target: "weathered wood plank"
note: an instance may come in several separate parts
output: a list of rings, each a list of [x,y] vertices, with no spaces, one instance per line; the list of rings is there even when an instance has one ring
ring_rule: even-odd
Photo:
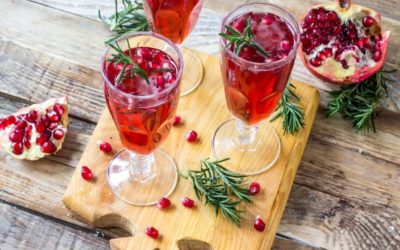
[[[87,249],[109,249],[109,245],[107,240],[96,236],[93,232],[70,227],[28,212],[6,204],[0,202],[0,249],[4,250],[19,249],[72,249],[80,250]]]

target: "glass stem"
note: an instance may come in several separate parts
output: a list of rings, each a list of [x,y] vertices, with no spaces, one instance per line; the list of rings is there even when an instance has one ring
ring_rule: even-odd
[[[236,128],[239,134],[236,140],[237,143],[243,145],[249,145],[253,143],[255,141],[258,129],[258,127],[257,125],[253,125],[251,126],[247,125],[243,122],[240,120],[236,120]]]
[[[130,179],[136,180],[139,181],[144,182],[152,178],[156,175],[155,171],[152,166],[154,161],[154,157],[153,153],[146,155],[137,154],[133,152],[128,150],[130,155]]]

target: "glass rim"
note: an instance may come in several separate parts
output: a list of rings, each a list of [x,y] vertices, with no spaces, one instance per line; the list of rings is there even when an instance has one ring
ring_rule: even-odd
[[[148,95],[136,95],[124,92],[113,85],[107,76],[105,72],[104,64],[106,60],[107,55],[111,48],[109,45],[107,45],[101,58],[100,68],[103,79],[109,87],[123,95],[129,98],[144,99],[149,99],[160,96],[171,91],[176,88],[181,80],[183,72],[183,58],[181,53],[178,47],[169,39],[159,34],[149,31],[143,31],[139,32],[131,32],[124,35],[120,37],[112,42],[113,45],[122,40],[132,37],[145,36],[156,37],[156,38],[164,41],[176,51],[178,55],[178,73],[175,81],[166,88],[160,92],[154,94]],[[167,52],[162,51],[165,53]]]
[[[237,60],[235,61],[242,65],[248,65],[253,66],[261,70],[265,68],[270,69],[275,68],[290,62],[292,58],[296,55],[297,48],[300,40],[300,30],[297,22],[293,15],[284,9],[280,7],[273,4],[267,3],[257,2],[248,3],[242,4],[237,7],[231,11],[223,18],[220,32],[222,33],[225,31],[225,27],[227,21],[233,14],[235,12],[239,10],[244,7],[252,6],[257,5],[261,5],[265,6],[272,7],[287,14],[289,17],[289,21],[284,18],[288,23],[293,31],[295,36],[295,40],[293,48],[286,58],[277,61],[269,62],[253,62],[246,60],[242,58],[237,55],[226,46],[227,44],[223,37],[220,37],[220,44],[223,45],[223,52],[227,54],[231,58]]]

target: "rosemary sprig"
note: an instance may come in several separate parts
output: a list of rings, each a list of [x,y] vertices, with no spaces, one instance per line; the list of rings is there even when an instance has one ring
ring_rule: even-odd
[[[291,83],[289,83],[284,91],[281,99],[275,111],[277,111],[271,119],[273,121],[282,115],[282,123],[284,134],[291,133],[289,134],[294,134],[298,131],[305,126],[304,121],[304,115],[303,108],[299,106],[300,98],[293,91],[297,88]]]
[[[264,56],[265,57],[270,57],[270,56],[258,43],[254,41],[254,35],[251,29],[251,18],[246,19],[246,26],[242,34],[240,33],[232,27],[228,25],[225,26],[225,27],[227,31],[226,33],[219,33],[220,36],[224,38],[228,41],[227,47],[231,45],[232,43],[234,46],[234,50],[233,50],[236,55],[239,55],[240,51],[246,46],[248,46],[252,47],[257,50],[257,52]]]
[[[123,63],[123,67],[116,80],[116,85],[119,85],[122,79],[124,79],[127,71],[129,73],[130,77],[137,75],[141,77],[145,80],[147,84],[150,84],[149,79],[147,74],[137,63],[132,60],[131,49],[130,44],[128,38],[126,41],[128,45],[128,51],[129,55],[126,54],[121,48],[118,43],[119,42],[115,42],[115,45],[114,45],[110,43],[109,46],[114,49],[117,53],[118,54],[113,54],[111,59],[107,60],[110,61],[114,63],[114,64]],[[130,67],[128,69],[128,66],[132,66]],[[138,51],[136,48],[136,52]],[[137,58],[137,53],[136,56]]]
[[[115,14],[111,15],[106,21],[102,16],[100,10],[98,12],[99,19],[104,23],[109,26],[110,30],[116,34],[104,43],[108,44],[114,41],[123,35],[129,32],[146,31],[150,29],[148,21],[146,17],[143,12],[143,4],[136,1],[133,3],[129,0],[122,0],[122,2],[124,9],[120,11],[118,9],[118,0],[115,0]]]
[[[220,164],[230,159],[221,159],[223,160],[210,161],[209,159],[201,160],[201,165],[200,170],[189,170],[188,177],[183,175],[183,177],[192,179],[194,190],[198,199],[201,200],[205,199],[205,204],[210,204],[214,206],[216,215],[218,215],[220,211],[226,219],[234,223],[238,226],[240,226],[241,214],[243,211],[238,209],[237,207],[242,201],[251,202],[251,197],[248,192],[247,181],[246,176],[233,172],[225,168]]]
[[[327,117],[330,117],[340,112],[345,118],[349,118],[351,120],[352,126],[356,132],[363,132],[367,133],[371,130],[376,133],[375,120],[377,117],[376,111],[381,99],[388,97],[388,93],[386,81],[394,82],[395,80],[388,77],[387,74],[395,72],[397,70],[390,70],[388,71],[382,69],[369,78],[359,83],[341,87],[339,90],[331,91],[329,100],[326,111]]]

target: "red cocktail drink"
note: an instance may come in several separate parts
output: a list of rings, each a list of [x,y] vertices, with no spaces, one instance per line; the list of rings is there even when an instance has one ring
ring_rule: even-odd
[[[175,188],[177,181],[177,173],[175,161],[169,154],[158,148],[167,137],[170,131],[180,95],[180,86],[183,68],[182,56],[176,45],[163,36],[150,32],[140,32],[125,35],[109,45],[102,59],[101,68],[104,81],[104,89],[106,102],[119,134],[124,149],[116,154],[109,164],[107,175],[109,185],[114,194],[127,203],[138,205],[153,205],[162,197],[168,196]],[[100,140],[110,140],[108,135]]]
[[[293,56],[295,40],[293,30],[287,22],[282,18],[272,13],[265,13],[250,12],[239,15],[232,20],[228,24],[242,34],[246,26],[247,19],[251,19],[251,28],[254,35],[254,39],[269,55],[269,57],[263,56],[254,48],[249,46],[245,46],[238,55],[233,55],[233,45],[227,48],[223,48],[221,65],[227,103],[229,109],[233,115],[249,125],[255,124],[270,116],[274,111],[280,99],[288,81],[293,65],[295,57]],[[224,41],[221,46],[226,46]]]
[[[145,10],[150,22],[153,31],[167,37],[177,44],[181,44],[191,31],[197,22],[202,6],[202,0],[147,0],[145,2]]]

